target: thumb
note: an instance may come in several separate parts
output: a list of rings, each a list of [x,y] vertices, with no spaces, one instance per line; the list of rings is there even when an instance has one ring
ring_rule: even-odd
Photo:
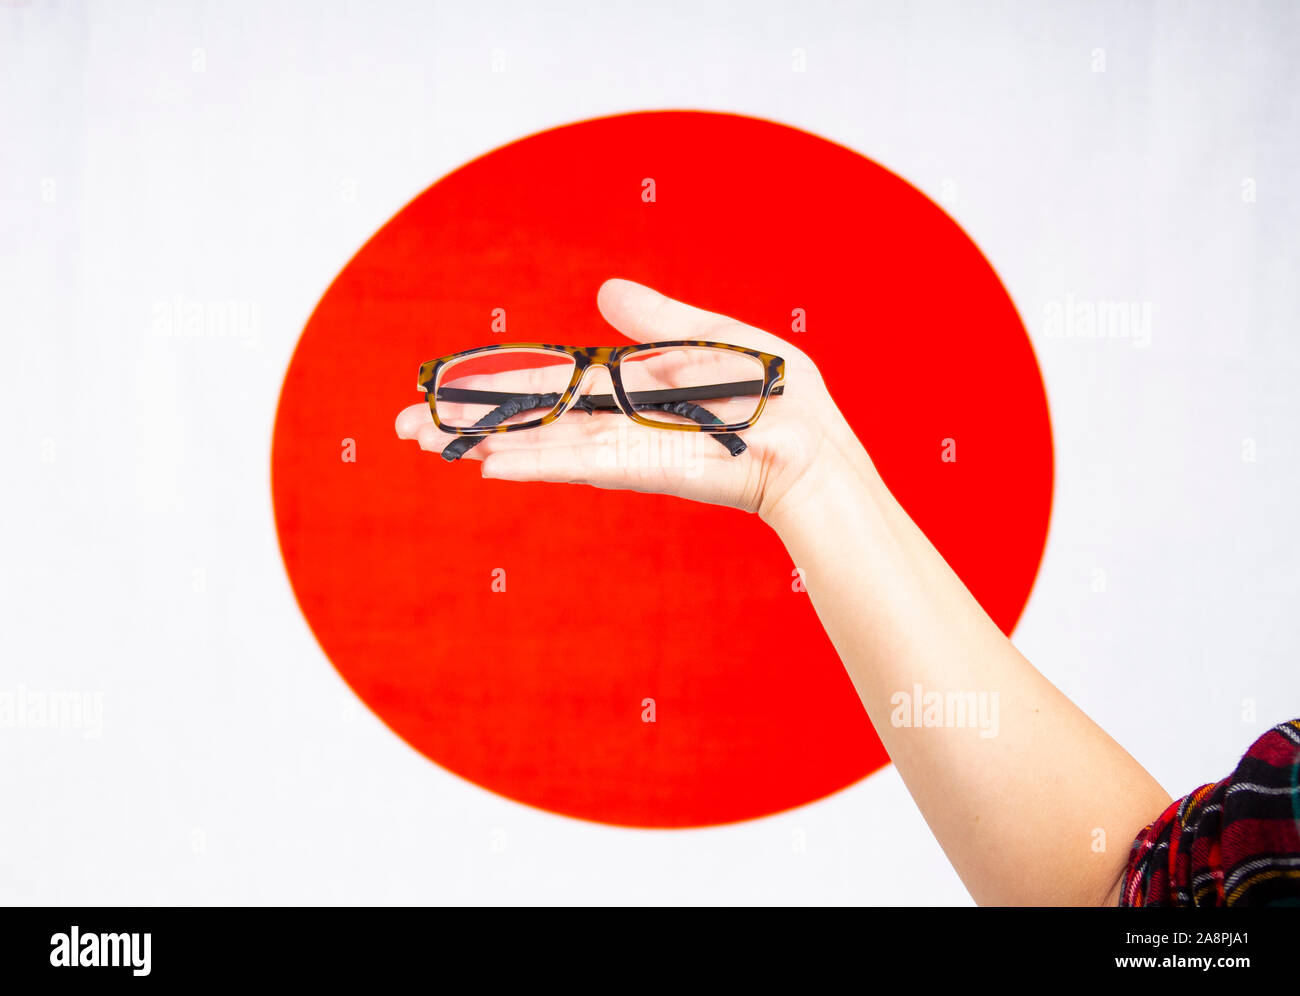
[[[635,341],[700,340],[719,341],[776,354],[787,355],[791,345],[770,334],[743,324],[729,317],[704,310],[670,298],[647,286],[625,279],[614,278],[605,281],[598,290],[597,305],[603,317],[616,329]]]

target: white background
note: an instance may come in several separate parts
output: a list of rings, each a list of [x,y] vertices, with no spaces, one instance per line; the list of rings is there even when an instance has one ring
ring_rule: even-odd
[[[622,831],[539,812],[466,784],[410,750],[352,697],[321,653],[295,604],[278,554],[269,495],[269,446],[278,388],[296,340],[325,287],[363,241],[414,195],[463,162],[523,135],[591,116],[661,107],[748,112],[812,131],[878,160],[940,201],[990,257],[1032,332],[1047,385],[1057,448],[1057,490],[1045,561],[1015,642],[1176,795],[1224,775],[1259,732],[1300,712],[1297,658],[1300,316],[1300,6],[1284,3],[678,3],[645,7],[567,3],[87,4],[2,0],[0,10],[0,391],[6,449],[0,540],[0,693],[73,691],[102,696],[102,729],[0,728],[0,901],[11,903],[171,903],[816,902],[962,904],[970,901],[891,768],[821,803],[742,825],[687,832]],[[1149,304],[1151,341],[1048,338],[1044,317],[1067,299]],[[256,307],[255,336],[159,334],[157,320],[176,300]]]

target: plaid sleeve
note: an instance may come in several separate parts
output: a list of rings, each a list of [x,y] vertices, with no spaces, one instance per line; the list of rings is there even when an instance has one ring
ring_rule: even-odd
[[[1300,719],[1275,726],[1254,743],[1228,778],[1199,788],[1174,802],[1134,840],[1121,892],[1120,906],[1194,906],[1300,905]]]

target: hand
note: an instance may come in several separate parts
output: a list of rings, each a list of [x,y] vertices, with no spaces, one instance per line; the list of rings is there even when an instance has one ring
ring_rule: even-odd
[[[671,299],[647,287],[627,280],[613,279],[602,284],[597,297],[598,308],[609,323],[636,342],[688,339],[727,342],[782,356],[786,360],[785,394],[772,397],[756,425],[741,434],[749,449],[734,458],[708,434],[675,432],[641,427],[620,413],[590,415],[572,410],[556,423],[534,431],[488,435],[464,457],[482,461],[482,477],[506,480],[582,483],[604,488],[661,493],[757,512],[770,522],[777,510],[821,476],[822,464],[838,452],[861,447],[831,400],[817,369],[805,354],[773,335]],[[400,438],[417,440],[422,449],[438,452],[457,437],[438,430],[425,403],[402,410],[395,425]]]

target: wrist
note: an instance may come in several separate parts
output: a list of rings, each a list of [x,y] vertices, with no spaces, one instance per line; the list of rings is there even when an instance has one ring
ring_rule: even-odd
[[[810,526],[814,527],[828,517],[836,517],[851,507],[863,512],[881,496],[888,494],[868,454],[840,413],[833,406],[829,417],[821,421],[814,451],[795,474],[785,481],[778,480],[759,510],[759,516],[787,543]]]

